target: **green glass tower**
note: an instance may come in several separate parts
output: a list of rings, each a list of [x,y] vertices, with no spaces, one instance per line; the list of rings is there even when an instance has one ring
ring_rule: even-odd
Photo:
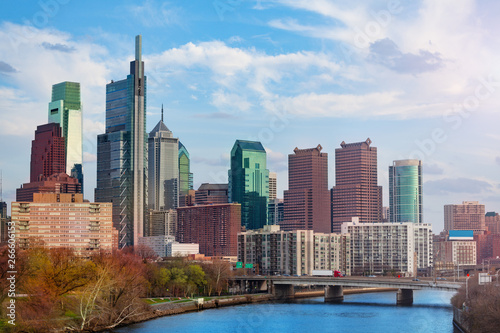
[[[404,222],[423,223],[422,198],[422,162],[419,160],[399,160],[393,162],[393,166],[389,166],[389,222]]]
[[[189,153],[184,145],[179,141],[178,157],[179,169],[179,184],[180,182],[179,191],[179,195],[184,196],[188,195],[189,191],[193,189],[193,175],[190,171],[190,158]]]
[[[231,151],[231,168],[229,171],[229,202],[237,203],[241,203],[241,224],[248,229],[257,229],[267,225],[267,209],[269,194],[269,171],[266,167],[266,151],[260,142],[237,140],[236,141]]]
[[[49,123],[58,123],[61,127],[63,136],[65,140],[66,173],[77,179],[83,187],[82,154],[82,111],[80,93],[80,83],[67,81],[56,84],[52,86],[52,96],[50,104],[49,102],[48,119]]]

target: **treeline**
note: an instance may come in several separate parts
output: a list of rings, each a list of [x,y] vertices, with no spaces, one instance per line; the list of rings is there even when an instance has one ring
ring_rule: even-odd
[[[0,331],[11,332],[42,332],[54,330],[73,331],[94,331],[113,328],[149,313],[151,309],[144,301],[144,297],[170,297],[220,294],[226,291],[231,271],[228,262],[218,261],[205,264],[190,263],[179,257],[167,262],[155,262],[148,259],[148,252],[143,249],[126,249],[110,253],[99,253],[88,259],[78,257],[69,249],[49,249],[38,247],[26,250],[17,250],[15,262],[16,277],[15,286],[15,326],[8,323],[8,305],[11,299],[8,294],[9,289],[8,270],[8,248],[3,246],[0,250],[0,305]]]
[[[485,285],[479,285],[477,276],[469,277],[468,286],[464,284],[457,293],[451,300],[453,306],[463,311],[463,316],[466,322],[466,326],[470,328],[470,332],[495,333],[500,332],[500,286],[493,275],[493,282]]]

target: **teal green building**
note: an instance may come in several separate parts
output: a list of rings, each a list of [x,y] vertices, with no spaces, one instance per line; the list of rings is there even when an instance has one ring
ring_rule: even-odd
[[[389,222],[404,222],[423,223],[422,197],[422,162],[419,160],[401,160],[394,161],[392,166],[389,166]]]
[[[269,189],[269,171],[266,167],[266,151],[260,142],[237,140],[236,141],[231,151],[231,168],[229,171],[229,185],[228,190],[229,198],[229,202],[237,203],[241,203],[241,224],[248,229],[256,229],[261,228],[267,224]]]
[[[178,153],[179,175],[179,195],[184,196],[188,195],[189,191],[193,189],[193,175],[190,171],[190,158],[189,153],[185,146],[179,141]]]

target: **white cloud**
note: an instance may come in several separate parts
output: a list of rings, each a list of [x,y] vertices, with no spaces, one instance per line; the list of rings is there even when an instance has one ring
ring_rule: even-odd
[[[92,163],[97,161],[97,156],[98,155],[87,152],[84,152],[83,155],[83,162],[86,163]]]

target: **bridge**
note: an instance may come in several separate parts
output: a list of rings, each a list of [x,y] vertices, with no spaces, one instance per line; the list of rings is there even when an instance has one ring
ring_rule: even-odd
[[[405,278],[382,277],[376,278],[352,276],[348,277],[314,276],[240,276],[232,278],[234,282],[239,283],[242,289],[250,288],[253,290],[267,291],[275,296],[276,299],[294,299],[294,286],[303,286],[307,285],[320,286],[324,286],[325,294],[324,298],[325,302],[338,303],[344,300],[343,287],[372,288],[389,288],[398,290],[396,299],[397,305],[409,305],[413,304],[413,290],[428,290],[455,291],[463,284],[453,282],[428,280],[424,281],[415,281]]]

